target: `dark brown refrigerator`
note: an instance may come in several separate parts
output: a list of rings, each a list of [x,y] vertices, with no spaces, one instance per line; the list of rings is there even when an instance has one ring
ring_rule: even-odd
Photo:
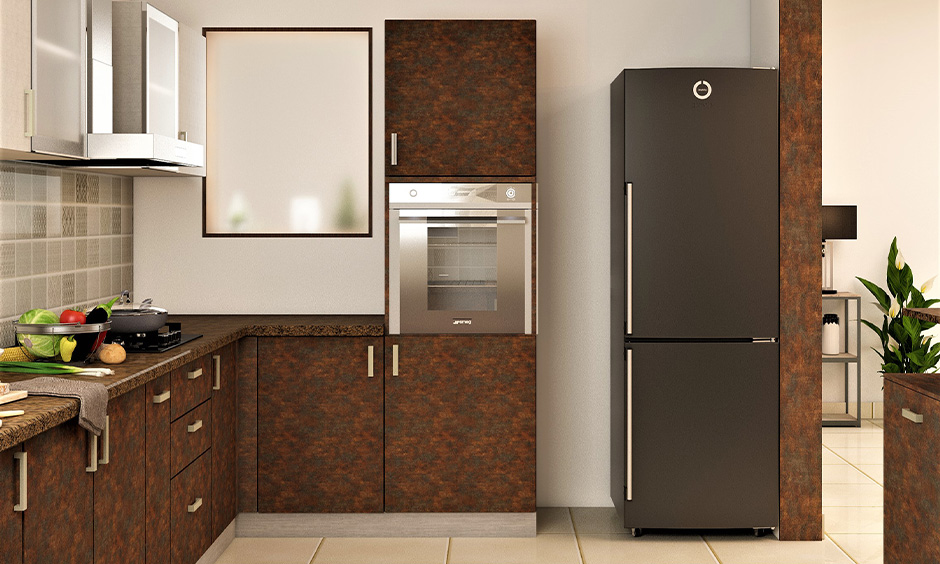
[[[624,70],[611,85],[611,495],[627,529],[770,529],[778,525],[779,502],[779,236],[777,71],[772,69],[672,68]]]

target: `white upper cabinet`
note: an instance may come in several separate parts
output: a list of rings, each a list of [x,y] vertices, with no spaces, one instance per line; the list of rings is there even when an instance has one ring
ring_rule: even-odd
[[[0,0],[0,66],[3,77],[0,87],[0,158],[43,159],[43,155],[81,158],[85,157],[86,113],[86,0]]]

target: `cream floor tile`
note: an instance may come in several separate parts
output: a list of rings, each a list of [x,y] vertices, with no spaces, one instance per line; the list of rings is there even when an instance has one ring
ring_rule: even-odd
[[[884,491],[883,487],[877,484],[827,484],[823,487],[822,496],[822,507],[876,507],[883,506],[883,497]]]
[[[537,509],[537,534],[553,533],[573,534],[574,531],[569,510],[567,507],[541,507]]]
[[[876,482],[883,486],[884,484],[884,465],[858,465],[857,468]]]
[[[839,434],[824,434],[822,443],[826,446],[832,448],[846,447],[867,448],[883,447],[883,433],[841,433]]]
[[[835,454],[832,450],[824,446],[822,449],[822,465],[839,464],[846,464],[847,462],[843,459]]]
[[[705,539],[722,564],[852,564],[852,560],[847,556],[829,538],[822,541],[780,541],[772,536],[761,537],[743,536],[706,536]]]
[[[452,538],[450,542],[449,555],[447,560],[448,564],[582,564],[575,534],[540,534],[533,538]]]
[[[678,536],[650,534],[635,538],[628,534],[618,534],[596,535],[579,533],[578,537],[584,564],[716,564],[716,560],[701,537],[697,535]]]
[[[324,538],[313,560],[313,564],[442,564],[446,558],[448,538]]]
[[[878,447],[872,448],[848,447],[828,447],[836,454],[851,464],[855,465],[866,464],[872,465],[875,464],[883,464],[884,454],[883,448]]]
[[[874,419],[870,421],[875,425],[879,427],[884,428],[884,420],[882,419]]]
[[[830,506],[823,509],[826,533],[845,533],[878,534],[883,533],[883,507],[834,507]]]
[[[575,531],[578,535],[587,534],[622,534],[628,532],[624,527],[614,507],[571,507],[571,515]]]
[[[831,539],[853,558],[859,564],[883,564],[883,535],[877,534],[831,534]]]
[[[863,473],[858,468],[846,463],[838,464],[823,465],[822,470],[822,481],[824,489],[827,484],[871,484],[875,483],[871,478]]]
[[[308,564],[313,556],[322,539],[319,538],[236,538],[216,561],[216,564]]]
[[[876,425],[870,420],[862,420],[861,427],[824,427],[822,430],[823,435],[832,434],[863,433],[883,433],[883,427]]]

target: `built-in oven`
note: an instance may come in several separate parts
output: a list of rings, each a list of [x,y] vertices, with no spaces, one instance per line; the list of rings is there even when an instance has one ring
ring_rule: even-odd
[[[532,333],[532,184],[499,183],[394,183],[389,185],[389,327],[390,334],[433,333]]]

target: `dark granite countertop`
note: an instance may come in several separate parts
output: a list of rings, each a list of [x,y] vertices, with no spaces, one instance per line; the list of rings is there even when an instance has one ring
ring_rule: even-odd
[[[919,393],[927,396],[937,401],[940,401],[940,374],[884,374],[885,379]]]
[[[250,336],[384,336],[384,315],[179,315],[170,317],[169,321],[182,322],[183,332],[202,334],[200,338],[163,353],[128,353],[125,363],[109,366],[115,370],[115,375],[100,378],[88,377],[72,377],[68,378],[102,383],[108,388],[110,399],[119,396],[243,337]],[[25,399],[0,406],[0,411],[18,409],[27,412],[22,416],[4,419],[0,432],[0,452],[77,416],[78,400],[49,397],[31,396]],[[0,382],[12,382],[33,379],[36,375],[0,372]],[[90,366],[105,367],[104,363],[96,362]]]

